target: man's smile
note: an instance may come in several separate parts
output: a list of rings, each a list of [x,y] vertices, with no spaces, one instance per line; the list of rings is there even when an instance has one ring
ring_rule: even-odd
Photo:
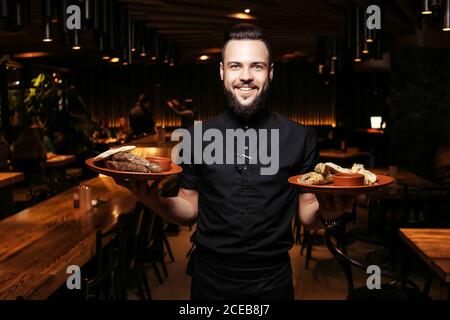
[[[239,86],[235,87],[236,93],[239,93],[239,95],[245,98],[249,97],[257,93],[257,89],[258,89],[256,86],[246,85],[242,86]]]

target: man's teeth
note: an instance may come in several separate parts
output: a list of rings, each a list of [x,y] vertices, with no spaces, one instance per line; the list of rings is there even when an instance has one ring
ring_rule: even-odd
[[[254,90],[254,88],[246,87],[243,87],[239,88],[240,90],[245,91],[249,91]]]

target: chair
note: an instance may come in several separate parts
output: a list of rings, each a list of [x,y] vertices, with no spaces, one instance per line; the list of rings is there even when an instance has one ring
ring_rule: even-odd
[[[147,228],[143,234],[141,242],[141,250],[140,255],[142,258],[144,263],[149,263],[151,264],[160,283],[164,283],[158,268],[157,263],[161,265],[165,278],[168,274],[167,267],[165,261],[165,249],[169,248],[169,255],[173,259],[172,253],[169,246],[167,246],[168,242],[164,232],[164,221],[158,216],[148,209],[146,212],[145,225],[143,226]]]
[[[122,287],[123,289],[122,296],[126,301],[127,297],[127,291],[128,285],[132,282],[137,289],[139,295],[142,300],[151,300],[152,298],[148,280],[145,270],[140,248],[143,230],[142,226],[143,218],[146,208],[138,201],[133,213],[119,216],[120,223],[126,226],[125,233],[127,245],[127,253],[124,257],[124,259],[119,261],[119,267]]]
[[[303,255],[304,249],[306,248],[306,252],[305,269],[309,269],[309,262],[312,256],[312,248],[313,244],[312,239],[317,232],[313,231],[313,235],[311,235],[311,231],[304,226],[301,222],[299,216],[296,214],[294,218],[293,230],[294,240],[295,244],[301,245],[300,251],[300,255]],[[303,230],[303,238],[302,235],[302,228]]]
[[[446,186],[450,186],[450,165],[446,165],[446,166],[439,167],[438,170],[439,174],[437,183],[438,182],[441,185]]]
[[[141,260],[139,256],[139,240],[141,236],[141,225],[143,213],[142,207],[138,204],[133,212],[129,213],[121,214],[118,219],[117,227],[106,233],[97,232],[96,249],[96,258],[97,272],[93,277],[84,279],[84,296],[86,300],[95,299],[109,299],[128,300],[127,290],[130,284],[134,284],[138,291],[139,296],[142,300],[151,299],[151,294],[144,268]],[[104,239],[109,239],[113,240],[109,246],[104,247]]]
[[[295,227],[295,235],[296,243],[301,243],[300,253],[302,256],[305,248],[306,250],[305,269],[308,270],[309,266],[309,262],[312,258],[312,250],[317,234],[317,230],[312,231],[307,228],[301,224],[299,220],[298,215],[296,215],[295,222],[296,226],[298,224],[300,225]],[[356,218],[356,200],[353,205],[351,213],[346,213],[347,220],[355,222]],[[345,246],[351,240],[347,239],[344,243],[343,239],[339,239],[338,247],[345,251]],[[303,237],[304,238],[300,239],[300,228],[303,227]],[[345,224],[343,224],[342,227],[345,228]]]
[[[38,160],[24,159],[14,159],[13,164],[14,170],[20,172],[24,172],[25,177],[24,181],[15,185],[13,189],[13,197],[16,209],[19,211],[27,207],[35,205],[38,203],[47,199],[55,194],[55,190],[50,180],[45,175],[45,170],[42,161]]]
[[[147,209],[144,213],[142,224],[142,229],[139,249],[140,255],[144,263],[151,263],[154,270],[157,278],[160,284],[163,284],[163,279],[156,264],[156,260],[151,254],[151,250],[149,254],[149,248],[153,248],[154,237],[155,237],[154,233],[155,227],[156,215],[147,208]]]
[[[175,229],[179,231],[179,227],[177,225],[171,224],[159,218],[157,222],[161,224],[161,228],[157,228],[156,231],[158,231],[158,235],[162,240],[172,262],[176,261],[175,260],[168,240],[167,235],[169,229]],[[177,196],[179,189],[179,182],[177,178],[173,177],[169,177],[169,178],[165,180],[161,188],[161,196],[166,197],[172,197]]]
[[[437,187],[430,187],[414,189],[412,188],[407,188],[405,194],[405,202],[403,224],[404,226],[413,227],[437,227],[450,226],[450,221],[448,216],[448,212],[450,207],[450,186],[439,186]]]
[[[67,173],[63,173],[65,174],[53,176],[52,180],[53,188],[58,192],[62,192],[71,188],[78,185],[79,183],[78,177],[69,174]]]
[[[120,257],[124,255],[125,246],[123,233],[124,229],[124,225],[119,225],[119,226],[105,233],[101,231],[96,231],[96,248],[94,260],[96,271],[95,275],[85,277],[83,281],[83,296],[84,300],[103,300],[119,299],[121,295],[122,289],[116,274],[120,258]],[[105,247],[105,243],[108,239],[112,243]],[[88,267],[84,269],[90,269]]]
[[[301,242],[301,246],[300,253],[302,255],[305,248],[306,248],[306,250],[305,269],[308,270],[309,266],[309,261],[311,260],[312,256],[313,240],[316,235],[317,231],[317,230],[312,231],[302,225],[303,227],[303,238]]]
[[[365,286],[355,288],[353,281],[352,266],[362,269],[366,271],[370,264],[359,261],[351,257],[340,248],[338,246],[338,238],[341,242],[346,233],[342,234],[341,224],[345,222],[340,222],[334,227],[326,229],[324,236],[327,247],[343,269],[346,278],[347,286],[347,300],[427,300],[428,298],[425,293],[421,291],[415,283],[401,274],[384,270],[380,271],[382,276],[393,280],[391,282],[381,284],[381,289],[370,289]]]
[[[41,183],[27,183],[29,182],[18,183],[13,189],[13,200],[15,204],[16,211],[20,211],[26,208],[37,204],[49,198],[55,194],[53,187],[48,183],[44,181],[39,182]]]

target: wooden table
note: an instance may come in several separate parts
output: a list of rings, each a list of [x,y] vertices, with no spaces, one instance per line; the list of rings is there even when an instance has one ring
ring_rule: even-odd
[[[336,149],[326,149],[320,150],[320,157],[325,158],[339,159],[343,160],[344,159],[348,159],[356,157],[366,156],[370,156],[369,152],[360,151],[356,148],[349,148],[348,150],[344,152],[344,151]]]
[[[398,168],[397,173],[396,183],[406,185],[413,187],[437,187],[436,183],[407,170],[406,169]],[[387,168],[372,168],[371,171],[378,175],[379,174],[384,175],[388,175],[389,169]]]
[[[0,172],[0,188],[3,188],[10,185],[20,182],[24,180],[24,173],[22,172]]]
[[[66,271],[68,266],[75,265],[82,266],[95,255],[95,234],[97,230],[107,231],[117,223],[118,216],[122,213],[133,211],[135,199],[129,192],[114,183],[110,177],[98,178],[85,182],[91,187],[93,199],[104,198],[109,200],[85,213],[78,209],[73,208],[73,195],[75,188],[69,190],[12,216],[0,221],[0,299],[14,299],[18,296],[33,299],[44,299],[66,282],[68,275]]]
[[[120,141],[116,138],[96,138],[91,141],[95,144],[112,145],[119,143],[118,142]]]
[[[134,153],[139,156],[144,158],[153,156],[157,156],[162,157],[171,158],[171,154],[172,148],[171,146],[162,146],[158,147],[138,147],[130,152]]]
[[[53,155],[47,159],[45,164],[46,170],[46,174],[50,181],[52,185],[53,190],[57,192],[64,190],[64,182],[66,178],[66,170],[68,165],[76,161],[76,157],[73,155]]]
[[[449,290],[449,299],[450,297],[450,229],[413,229],[405,228],[400,230],[400,237],[421,259],[426,265],[434,271],[441,281],[443,281],[447,286]]]
[[[166,133],[165,136],[164,140],[159,139],[158,135],[149,135],[145,137],[131,141],[131,142],[127,143],[127,145],[133,145],[137,147],[165,147],[169,146],[172,147],[178,143],[178,141],[171,141],[170,138],[170,133]]]
[[[76,161],[76,159],[74,155],[56,155],[47,159],[45,165],[48,168],[58,168],[63,167]]]
[[[398,199],[402,199],[405,195],[405,187],[417,189],[422,188],[435,188],[439,186],[436,183],[427,179],[417,175],[405,169],[398,168],[396,181],[390,185],[376,192],[370,194],[370,197],[375,198]],[[378,175],[388,175],[388,168],[371,168],[369,170]]]
[[[6,217],[14,212],[14,208],[13,195],[12,188],[7,188],[7,187],[24,180],[24,173],[20,172],[6,172],[4,173],[0,173],[0,218]]]

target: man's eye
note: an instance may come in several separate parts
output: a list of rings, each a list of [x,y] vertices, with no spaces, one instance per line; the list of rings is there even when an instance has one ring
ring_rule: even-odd
[[[230,65],[230,69],[238,69],[239,67],[239,65]]]
[[[261,65],[254,65],[254,68],[258,70],[261,70],[265,68]]]

